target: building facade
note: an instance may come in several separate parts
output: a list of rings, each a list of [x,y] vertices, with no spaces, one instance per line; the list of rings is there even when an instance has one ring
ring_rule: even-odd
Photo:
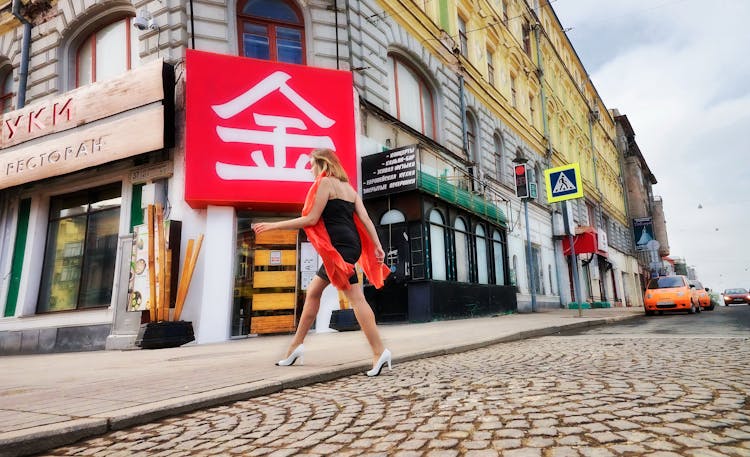
[[[661,197],[654,195],[652,186],[658,182],[649,167],[635,139],[635,132],[627,116],[614,109],[613,114],[617,127],[618,148],[622,157],[624,172],[629,217],[631,218],[634,246],[640,272],[641,287],[645,288],[648,280],[653,274],[659,274],[665,272],[662,259],[670,254],[666,225]]]
[[[412,2],[245,1],[114,1],[10,3],[0,18],[0,76],[4,80],[3,161],[0,308],[4,311],[0,327],[21,350],[48,350],[109,334],[122,304],[130,300],[122,276],[131,263],[127,240],[149,204],[161,204],[168,219],[181,222],[174,259],[185,260],[188,240],[205,237],[181,317],[194,323],[198,343],[220,341],[249,334],[292,330],[303,299],[306,273],[316,260],[302,234],[284,234],[271,239],[257,240],[250,229],[252,222],[297,215],[302,199],[276,201],[285,191],[272,186],[247,192],[220,179],[222,196],[206,183],[222,175],[217,165],[241,140],[230,140],[206,153],[194,134],[207,123],[230,122],[258,100],[195,117],[203,102],[194,82],[234,92],[235,101],[262,89],[253,69],[244,83],[228,70],[245,57],[281,63],[280,71],[317,81],[318,91],[276,79],[271,88],[307,117],[289,125],[266,112],[254,114],[256,125],[282,133],[326,126],[325,113],[336,108],[331,100],[303,104],[330,91],[340,101],[352,96],[352,147],[343,152],[381,235],[393,274],[382,291],[365,286],[379,320],[417,321],[564,306],[573,299],[569,261],[564,254],[560,205],[547,203],[543,170],[572,162],[581,163],[585,198],[571,203],[578,236],[596,239],[592,248],[575,259],[583,273],[583,300],[628,301],[638,270],[627,243],[630,239],[612,116],[603,104],[550,6],[520,0]],[[513,164],[526,162],[537,196],[524,203],[515,196]],[[328,291],[317,328],[325,331],[327,316],[340,305],[336,293]],[[207,68],[190,48],[219,57],[215,68]],[[43,156],[27,155],[41,143],[49,152]],[[351,83],[329,82],[346,72]],[[276,148],[278,136],[262,145]],[[209,133],[226,127],[210,124]],[[212,156],[208,169],[201,160]]]

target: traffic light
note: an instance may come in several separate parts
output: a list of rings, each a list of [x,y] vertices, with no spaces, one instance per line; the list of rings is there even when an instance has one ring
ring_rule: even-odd
[[[527,177],[528,173],[527,164],[516,164],[514,167],[514,175],[515,179],[516,193],[517,197],[522,198],[527,198],[530,196],[529,191],[529,185]]]

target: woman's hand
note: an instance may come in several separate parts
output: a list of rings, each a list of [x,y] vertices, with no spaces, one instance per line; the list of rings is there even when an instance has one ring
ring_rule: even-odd
[[[377,246],[375,250],[375,255],[378,262],[383,263],[385,255],[384,251],[381,246]]]
[[[276,223],[272,222],[259,222],[261,223],[256,223],[252,225],[252,229],[253,229],[256,235],[267,231],[276,229]]]

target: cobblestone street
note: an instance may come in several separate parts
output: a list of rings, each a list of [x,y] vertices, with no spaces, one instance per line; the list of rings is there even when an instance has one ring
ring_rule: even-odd
[[[676,338],[566,337],[556,336],[497,345],[470,352],[398,364],[378,378],[355,376],[209,409],[119,431],[53,451],[47,455],[144,456],[221,455],[276,456],[299,455],[494,456],[524,457],[543,456],[750,456],[750,341],[743,338]]]

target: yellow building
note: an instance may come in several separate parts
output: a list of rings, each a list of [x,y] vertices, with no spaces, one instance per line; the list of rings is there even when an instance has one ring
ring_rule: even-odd
[[[639,289],[622,184],[621,170],[615,140],[615,122],[589,78],[550,4],[541,1],[505,0],[469,1],[415,1],[413,9],[407,2],[379,2],[385,11],[376,20],[394,20],[449,72],[461,81],[465,107],[466,139],[463,146],[443,143],[469,162],[476,163],[490,187],[516,208],[521,205],[510,190],[513,158],[523,157],[532,166],[539,197],[531,203],[531,245],[541,248],[541,257],[554,258],[558,275],[535,266],[538,253],[532,252],[532,274],[536,278],[535,292],[548,297],[559,295],[563,304],[573,293],[558,290],[553,277],[570,286],[560,243],[550,240],[560,232],[553,221],[559,206],[546,204],[542,170],[578,161],[582,170],[585,199],[571,201],[578,230],[596,233],[597,251],[582,255],[584,298],[595,301],[624,302],[637,298]],[[510,252],[518,257],[512,266],[520,289],[519,308],[530,293],[528,275],[523,266],[526,255],[520,223],[509,237]],[[538,282],[549,287],[540,289]]]

